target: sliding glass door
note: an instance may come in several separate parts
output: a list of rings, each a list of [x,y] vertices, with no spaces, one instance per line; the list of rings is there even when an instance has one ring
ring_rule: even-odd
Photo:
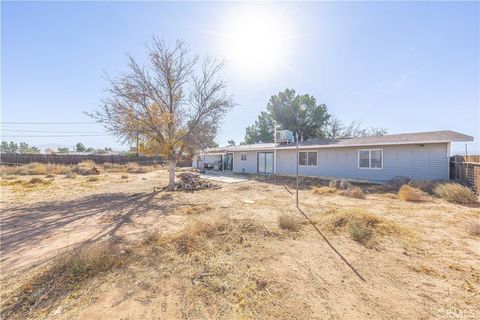
[[[273,169],[274,165],[273,161],[274,161],[273,153],[269,152],[260,152],[258,153],[257,154],[257,172],[260,174],[273,174]]]

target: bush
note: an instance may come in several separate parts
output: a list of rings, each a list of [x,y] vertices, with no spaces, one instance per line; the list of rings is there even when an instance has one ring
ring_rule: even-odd
[[[427,180],[418,180],[410,183],[410,185],[419,189],[426,193],[433,195],[435,187],[440,183],[441,183],[438,179],[437,181]]]
[[[466,204],[470,203],[474,203],[477,201],[477,197],[472,190],[465,186],[455,183],[447,183],[445,184],[441,184],[435,187],[434,191],[437,196],[449,202],[461,203]]]
[[[353,240],[354,240],[362,244],[364,244],[369,240],[371,239],[372,235],[372,231],[366,227],[359,224],[355,222],[353,222],[349,224],[349,233]]]
[[[328,194],[332,194],[336,192],[336,189],[331,187],[324,186],[322,187],[317,187],[312,189],[313,193],[323,195]]]
[[[365,198],[365,196],[362,189],[358,187],[354,187],[352,188],[347,190],[343,190],[339,192],[340,195],[350,197],[352,198],[363,199]]]
[[[298,231],[300,228],[300,223],[296,218],[291,215],[284,214],[284,215],[279,216],[278,221],[279,226],[281,229],[293,231]]]
[[[423,192],[419,189],[413,187],[409,185],[402,185],[398,193],[398,197],[400,200],[411,201],[424,201],[426,198],[424,192]]]

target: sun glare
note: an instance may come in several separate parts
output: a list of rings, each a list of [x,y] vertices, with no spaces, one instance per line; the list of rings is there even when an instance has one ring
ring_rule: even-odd
[[[228,62],[235,66],[236,70],[248,76],[263,77],[286,65],[286,60],[290,49],[289,42],[289,32],[287,18],[279,12],[263,9],[241,10],[233,13],[225,23],[226,27],[222,32],[225,38],[226,57]]]

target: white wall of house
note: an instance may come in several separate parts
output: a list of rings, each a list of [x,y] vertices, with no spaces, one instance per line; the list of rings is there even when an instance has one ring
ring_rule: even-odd
[[[240,173],[250,173],[254,174],[257,173],[257,152],[255,151],[250,151],[246,152],[234,152],[233,163],[234,161],[233,168],[233,172]],[[241,155],[242,153],[246,154],[246,160],[241,160]]]
[[[407,176],[417,180],[425,180],[448,179],[449,166],[448,147],[448,143],[440,143],[436,144],[395,145],[366,147],[324,148],[307,150],[318,152],[317,162],[317,166],[299,166],[299,174],[303,176],[332,177],[365,180],[376,182],[386,181],[395,176]],[[358,168],[358,149],[383,149],[383,169]],[[277,174],[282,175],[295,175],[296,152],[294,148],[291,150],[277,150]],[[300,151],[307,151],[304,148]]]

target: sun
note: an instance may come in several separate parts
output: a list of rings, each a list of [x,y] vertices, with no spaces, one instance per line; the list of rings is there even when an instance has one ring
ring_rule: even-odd
[[[232,64],[237,71],[245,75],[257,77],[264,77],[280,69],[287,64],[288,55],[291,48],[289,38],[291,32],[287,17],[280,11],[263,8],[250,8],[248,9],[240,9],[232,12],[225,22],[225,26],[222,32],[224,39],[224,43],[227,62]]]

